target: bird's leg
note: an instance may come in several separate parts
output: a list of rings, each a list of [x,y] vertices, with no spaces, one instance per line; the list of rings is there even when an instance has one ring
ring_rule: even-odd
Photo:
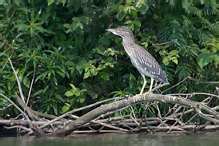
[[[143,94],[144,89],[147,82],[144,75],[142,75],[142,76],[144,80],[144,81],[140,94]]]
[[[149,93],[152,89],[154,80],[151,76],[151,81],[149,91],[148,91]]]
[[[142,74],[141,74],[144,80],[144,81],[140,94],[143,94],[144,89],[147,82],[144,75]],[[140,100],[140,96],[139,98],[134,97],[134,101],[136,101]]]
[[[149,91],[145,93],[148,94],[149,94],[149,93],[152,89],[154,80],[151,76],[151,81]],[[144,95],[144,99],[145,101],[145,97]]]

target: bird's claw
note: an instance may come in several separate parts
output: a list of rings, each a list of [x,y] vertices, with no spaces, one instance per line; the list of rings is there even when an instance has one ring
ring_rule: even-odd
[[[145,95],[149,94],[151,91],[149,91],[147,92],[142,94],[141,92],[139,95],[138,95],[134,97],[134,102],[140,101],[140,100],[143,95],[144,101],[145,99]]]
[[[134,102],[140,101],[140,99],[141,97],[137,95],[137,96],[134,97]],[[139,95],[141,95],[140,93]]]

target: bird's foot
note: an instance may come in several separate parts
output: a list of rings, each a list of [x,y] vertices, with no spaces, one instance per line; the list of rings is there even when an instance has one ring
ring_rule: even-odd
[[[134,102],[140,101],[141,97],[142,94],[140,94],[134,97]]]
[[[134,102],[140,101],[141,97],[143,96],[144,101],[145,100],[145,96],[146,96],[151,93],[153,92],[149,91],[145,93],[141,93],[134,97]]]

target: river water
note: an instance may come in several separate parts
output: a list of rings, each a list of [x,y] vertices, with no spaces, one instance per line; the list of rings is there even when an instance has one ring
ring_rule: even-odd
[[[116,133],[118,134],[103,134],[74,136],[68,137],[57,138],[52,137],[36,138],[31,137],[25,138],[24,137],[20,138],[0,138],[0,146],[97,146],[101,145],[106,146],[218,146],[219,144],[219,134],[217,133],[202,134],[180,135],[168,135],[164,134],[160,135],[132,134],[120,134]]]

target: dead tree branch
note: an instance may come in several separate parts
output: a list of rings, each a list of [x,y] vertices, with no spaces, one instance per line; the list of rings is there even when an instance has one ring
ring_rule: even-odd
[[[140,99],[137,103],[145,102],[158,101],[164,102],[167,103],[176,103],[187,106],[193,108],[197,111],[199,115],[205,119],[213,122],[218,124],[219,122],[219,113],[218,113],[207,106],[199,102],[192,101],[185,98],[174,96],[166,95],[154,94],[150,93],[150,94],[137,95],[134,97],[129,97],[128,99],[124,99],[119,101],[103,105],[91,111],[79,118],[72,122],[66,126],[57,130],[55,133],[56,136],[62,136],[67,135],[71,133],[78,128],[82,127],[85,124],[89,122],[99,116],[108,112],[115,111],[113,110],[119,109],[123,107],[129,106],[136,103],[134,99]],[[213,116],[211,117],[210,118],[205,114],[203,114],[199,111],[203,110],[207,112]]]

